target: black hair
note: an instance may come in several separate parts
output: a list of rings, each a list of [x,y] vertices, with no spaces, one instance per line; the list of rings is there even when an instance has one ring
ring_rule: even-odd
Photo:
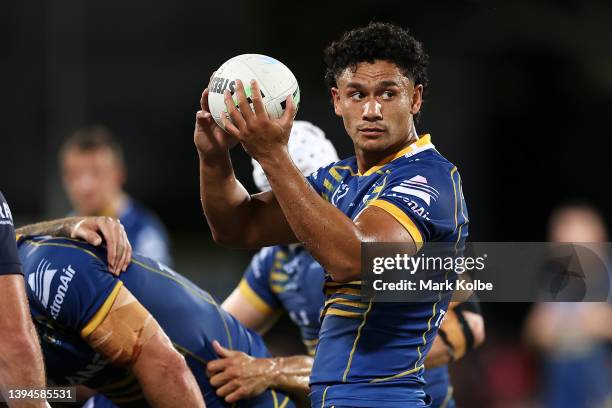
[[[355,69],[358,64],[362,62],[372,63],[376,60],[383,60],[391,62],[398,66],[403,74],[417,85],[422,85],[427,91],[428,81],[427,69],[429,58],[421,43],[410,34],[409,30],[389,23],[371,22],[367,26],[354,29],[345,33],[340,40],[332,42],[324,51],[324,60],[326,65],[325,80],[326,84],[329,88],[337,86],[337,79],[347,68]]]

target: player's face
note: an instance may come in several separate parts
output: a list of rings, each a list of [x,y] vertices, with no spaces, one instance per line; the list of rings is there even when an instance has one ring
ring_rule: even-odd
[[[336,114],[342,117],[346,130],[352,139],[356,149],[364,152],[379,153],[393,153],[395,149],[399,150],[407,144],[412,126],[412,116],[419,111],[422,100],[422,85],[415,86],[411,80],[402,74],[397,65],[387,61],[377,60],[373,63],[365,62],[358,64],[355,70],[346,69],[337,80],[338,88],[332,88],[332,96]]]
[[[123,175],[122,166],[118,163],[110,149],[102,148],[87,151],[71,148],[64,154],[62,162],[62,173],[64,186],[73,207],[80,215],[94,215],[103,213],[120,193],[123,182]]]

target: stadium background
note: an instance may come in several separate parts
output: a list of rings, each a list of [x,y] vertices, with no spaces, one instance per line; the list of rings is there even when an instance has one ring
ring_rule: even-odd
[[[560,201],[577,198],[590,200],[610,219],[612,195],[609,185],[611,140],[610,109],[612,102],[612,3],[601,1],[457,1],[449,4],[417,2],[363,1],[299,4],[279,1],[181,2],[118,1],[90,2],[67,0],[60,2],[4,2],[0,7],[0,77],[3,85],[0,106],[1,187],[13,209],[17,225],[65,214],[69,208],[58,176],[57,151],[64,137],[82,125],[100,123],[110,126],[124,146],[129,176],[126,191],[161,215],[171,234],[176,268],[221,299],[228,294],[248,262],[251,252],[220,249],[213,244],[199,204],[197,156],[192,142],[193,121],[200,94],[213,70],[228,58],[241,53],[261,53],[276,57],[293,69],[303,93],[298,119],[310,120],[325,130],[343,158],[351,154],[351,145],[339,119],[334,116],[323,80],[322,48],[346,30],[373,20],[391,21],[409,27],[430,53],[430,84],[418,131],[431,133],[435,144],[461,170],[470,214],[470,241],[545,241],[547,216]],[[538,359],[520,343],[521,329],[529,304],[485,304],[484,309],[488,339],[483,348],[456,365],[454,371],[458,400],[469,406],[523,406],[539,392]],[[270,339],[278,352],[300,351],[296,333],[286,321]],[[238,177],[253,191],[247,154],[237,148],[233,154]]]

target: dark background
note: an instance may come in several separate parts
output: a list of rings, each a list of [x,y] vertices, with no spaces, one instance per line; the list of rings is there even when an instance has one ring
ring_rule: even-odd
[[[77,127],[100,122],[112,128],[125,148],[129,175],[126,191],[159,214],[171,233],[177,268],[222,299],[236,283],[251,253],[221,250],[213,244],[199,204],[197,159],[191,136],[199,97],[213,70],[235,54],[263,53],[282,60],[297,76],[303,96],[297,118],[312,121],[325,130],[343,158],[351,154],[352,147],[339,119],[334,116],[323,80],[322,49],[348,29],[376,20],[393,22],[409,27],[431,55],[430,86],[417,131],[431,133],[435,146],[460,168],[470,216],[471,241],[545,241],[547,214],[563,200],[580,198],[594,203],[608,219],[612,206],[612,193],[609,187],[611,139],[612,81],[612,3],[605,1],[456,1],[452,2],[364,1],[339,2],[235,1],[219,2],[184,0],[179,2],[66,0],[7,2],[0,4],[0,136],[0,186],[11,205],[17,224],[64,215],[69,208],[58,178],[57,151],[63,139]],[[519,337],[526,304],[484,306],[487,325],[493,335],[510,341]],[[252,190],[249,159],[237,148],[233,155],[239,178]]]

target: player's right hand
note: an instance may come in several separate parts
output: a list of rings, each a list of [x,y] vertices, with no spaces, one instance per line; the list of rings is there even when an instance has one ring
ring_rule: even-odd
[[[238,139],[226,132],[217,125],[210,112],[208,104],[208,87],[201,94],[200,105],[201,110],[196,113],[196,119],[194,133],[194,142],[199,153],[204,157],[208,157],[225,153],[230,149],[238,144]]]
[[[120,221],[111,217],[99,216],[89,217],[73,218],[74,225],[71,225],[69,229],[71,238],[83,239],[91,245],[98,246],[105,242],[106,245],[109,270],[113,275],[118,276],[121,272],[126,270],[131,260],[132,248],[124,228]]]

